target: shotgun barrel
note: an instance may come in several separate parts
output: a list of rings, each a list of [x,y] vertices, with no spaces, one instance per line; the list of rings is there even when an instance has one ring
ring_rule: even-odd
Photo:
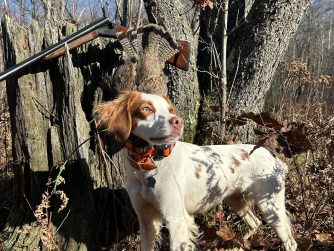
[[[50,54],[56,51],[65,46],[65,44],[70,43],[101,27],[107,25],[113,25],[107,17],[103,17],[99,19],[79,30],[53,45],[44,50],[25,60],[7,69],[0,74],[0,82],[4,80],[26,68],[32,64],[43,59]]]

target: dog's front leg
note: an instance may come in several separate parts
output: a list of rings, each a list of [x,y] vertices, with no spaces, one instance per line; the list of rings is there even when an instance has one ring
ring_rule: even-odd
[[[139,224],[140,230],[139,228],[141,243],[141,251],[154,251],[155,243],[157,234],[158,234],[161,226],[162,220],[160,215],[153,206],[149,203],[139,202],[137,200],[137,202],[133,204],[133,206],[138,218]]]
[[[157,226],[152,218],[145,216],[140,216],[139,219],[140,230],[141,246],[141,251],[152,251],[154,250],[155,242],[157,231]]]
[[[140,230],[139,228],[141,243],[141,251],[154,251],[156,237],[159,232],[160,228],[162,224],[162,219],[161,215],[152,204],[142,197],[140,190],[141,185],[136,178],[131,180],[129,179],[133,176],[129,175],[127,183],[127,191],[130,197],[131,202],[134,209],[136,213],[139,223]]]
[[[195,249],[195,243],[198,232],[197,227],[194,222],[193,217],[189,216],[185,211],[184,213],[180,212],[180,215],[176,216],[167,216],[166,220],[167,226],[169,230],[170,240],[170,251],[186,251]]]

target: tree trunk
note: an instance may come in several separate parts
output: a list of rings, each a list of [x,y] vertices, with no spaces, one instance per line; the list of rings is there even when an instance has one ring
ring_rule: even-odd
[[[107,245],[123,236],[125,230],[132,232],[136,229],[135,216],[123,187],[124,172],[121,164],[124,157],[118,153],[120,148],[113,139],[106,140],[112,159],[112,166],[103,153],[92,116],[92,105],[100,100],[103,92],[112,95],[109,84],[104,81],[117,62],[118,55],[115,55],[115,43],[111,42],[105,45],[101,42],[87,45],[70,55],[64,56],[49,62],[43,62],[35,65],[26,72],[22,73],[19,78],[13,77],[7,80],[7,91],[11,120],[13,147],[14,170],[17,200],[10,216],[10,220],[3,231],[5,250],[19,250],[46,249],[45,242],[55,242],[60,250],[100,250],[101,246]],[[2,23],[2,31],[4,42],[4,60],[6,69],[59,40],[61,36],[65,36],[73,32],[75,26],[54,21],[46,21],[43,28],[34,20],[28,29],[19,26],[6,15]],[[62,175],[67,183],[58,186],[57,190],[63,190],[69,199],[67,207],[58,213],[60,200],[52,197],[48,203],[50,207],[44,210],[48,222],[37,221],[32,211],[41,203],[41,195],[46,191],[51,192],[53,185],[46,186],[49,177],[54,180],[60,169],[59,166],[68,160]]]
[[[218,1],[213,10],[207,8],[201,11],[200,28],[200,39],[198,55],[198,60],[200,88],[204,94],[204,99],[201,106],[199,132],[198,139],[200,143],[219,143],[229,141],[229,136],[236,135],[240,142],[249,142],[253,140],[253,125],[229,128],[226,137],[221,137],[221,126],[216,122],[221,119],[216,111],[226,109],[233,114],[238,114],[251,111],[257,113],[262,111],[265,100],[265,96],[270,87],[275,71],[287,48],[290,39],[296,30],[305,10],[309,4],[307,0],[292,1],[254,0],[231,1],[228,11],[228,29],[227,60],[226,64],[228,81],[227,106],[222,108],[216,105],[220,103],[218,78],[220,69],[217,59],[219,56],[217,52],[221,51],[223,22],[223,10],[222,5],[225,1]]]
[[[231,35],[229,43],[232,44],[227,63],[229,90],[228,107],[230,111],[234,113],[251,112],[258,113],[262,111],[265,100],[265,96],[271,85],[272,79],[279,63],[283,56],[292,37],[297,29],[305,10],[309,4],[309,0],[298,0],[294,1],[278,0],[255,0],[245,20]],[[238,131],[240,141],[246,142],[252,139],[252,133],[244,128]]]
[[[270,0],[256,0],[247,16],[247,22],[244,22],[239,28],[235,30],[234,40],[231,42],[233,46],[228,59],[228,66],[230,70],[229,78],[230,90],[229,109],[236,113],[253,111],[254,112],[261,112],[264,104],[264,98],[271,84],[271,81],[277,67],[285,52],[290,40],[295,32],[307,6],[309,1],[305,0],[290,1],[282,0],[278,1]],[[240,62],[238,67],[235,62]],[[233,83],[235,73],[236,77]]]
[[[186,14],[185,3],[181,0],[176,0],[172,1],[168,0],[144,0],[145,8],[150,22],[162,25],[172,34],[178,39],[187,41],[191,44],[190,63],[190,69],[186,72],[177,69],[173,67],[169,67],[166,72],[170,80],[170,96],[174,102],[185,122],[185,131],[183,139],[188,142],[192,142],[195,136],[197,125],[199,102],[200,104],[200,98],[196,67],[198,39],[198,20],[195,18],[198,13],[196,8],[192,21],[189,21]]]

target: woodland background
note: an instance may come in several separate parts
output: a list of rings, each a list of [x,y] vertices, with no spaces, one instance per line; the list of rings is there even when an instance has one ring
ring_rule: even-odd
[[[252,66],[262,70],[255,70],[245,63],[249,58],[238,54],[231,43],[244,34],[236,32],[251,23],[247,17],[254,5],[265,8],[280,9],[271,1],[237,1],[229,1],[227,55],[223,51],[224,4],[228,1],[188,1],[171,1],[171,7],[179,11],[174,24],[168,23],[154,5],[157,1],[144,1],[142,8],[142,18],[151,22],[157,17],[177,38],[191,41],[193,53],[190,72],[185,73],[170,67],[166,68],[171,96],[187,122],[184,140],[204,144],[250,142],[264,146],[278,153],[290,166],[287,182],[286,202],[295,230],[295,236],[301,250],[334,250],[334,105],[333,101],[334,87],[332,79],[334,75],[334,0],[314,0],[305,5],[305,11],[298,27],[287,47],[282,46],[282,58],[273,63],[273,74],[266,67],[274,56],[269,54],[266,60]],[[114,39],[98,39],[76,50],[71,59],[66,56],[50,63],[44,75],[45,68],[16,80],[4,81],[0,83],[0,250],[137,250],[139,241],[136,219],[123,188],[122,157],[118,155],[119,145],[109,136],[97,136],[93,133],[96,128],[90,118],[92,103],[113,98],[111,78],[113,70],[121,63],[121,49]],[[50,1],[45,0],[4,0],[0,5],[2,23],[0,35],[0,71],[38,51],[44,46],[56,42],[64,26],[68,34],[102,16],[101,5],[105,5],[108,13],[117,22],[125,25],[134,24],[138,14],[139,1],[122,0],[106,2],[87,0]],[[243,224],[239,218],[222,205],[196,218],[204,233],[199,250],[247,250],[250,246],[254,249],[276,250],[281,249],[279,241],[269,227],[263,226],[247,245],[238,238],[243,230]],[[65,181],[56,192],[52,190],[55,178],[61,169],[66,167],[62,176]],[[277,27],[273,25],[267,36],[284,40]],[[43,132],[57,142],[38,144],[43,140]],[[53,93],[51,98],[33,84],[42,82],[47,93]],[[81,147],[76,153],[72,154],[87,137],[90,145]],[[244,90],[240,84],[251,80],[250,89]],[[104,149],[101,145],[106,139],[113,142]],[[53,27],[41,34],[37,27]],[[90,160],[88,164],[81,161],[86,154]],[[36,36],[36,45],[26,42]],[[98,57],[104,57],[109,52],[111,57],[97,61]],[[7,52],[8,44],[12,45],[13,54]],[[5,22],[12,24],[10,29],[6,30]],[[74,107],[81,103],[83,112]],[[168,243],[161,246],[161,250],[167,250]],[[34,102],[27,102],[29,96],[34,97]],[[284,5],[286,1],[277,1],[277,5]],[[22,45],[18,34],[22,34]],[[63,82],[73,83],[67,86]],[[35,115],[43,112],[43,116]]]

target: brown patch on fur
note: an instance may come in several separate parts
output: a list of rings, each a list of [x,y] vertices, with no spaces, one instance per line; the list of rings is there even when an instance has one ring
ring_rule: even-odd
[[[231,173],[234,173],[235,172],[234,168],[230,167]]]
[[[131,130],[133,130],[137,125],[139,121],[144,119],[146,118],[139,110],[140,107],[143,103],[144,102],[141,97],[136,98],[138,99],[133,100],[133,101],[129,107],[132,120],[132,125]]]
[[[201,175],[200,175],[202,171],[202,166],[201,165],[197,165],[199,166],[195,167],[195,175],[197,179],[200,179]]]
[[[133,120],[132,126],[132,130],[135,128],[140,120],[144,120],[151,114],[156,112],[156,110],[154,106],[151,101],[145,101],[141,99],[138,99],[132,104],[131,108],[132,122]]]
[[[250,154],[245,150],[243,149],[241,150],[242,152],[241,156],[242,160],[249,160],[250,156]]]
[[[233,156],[232,157],[232,162],[235,167],[239,167],[241,164],[241,162]]]
[[[123,143],[129,136],[133,126],[132,116],[131,111],[134,104],[139,103],[141,99],[140,97],[140,93],[135,91],[128,91],[120,95],[117,99],[97,105],[93,112],[98,114],[97,127],[106,127],[109,133],[116,135],[119,140]]]

